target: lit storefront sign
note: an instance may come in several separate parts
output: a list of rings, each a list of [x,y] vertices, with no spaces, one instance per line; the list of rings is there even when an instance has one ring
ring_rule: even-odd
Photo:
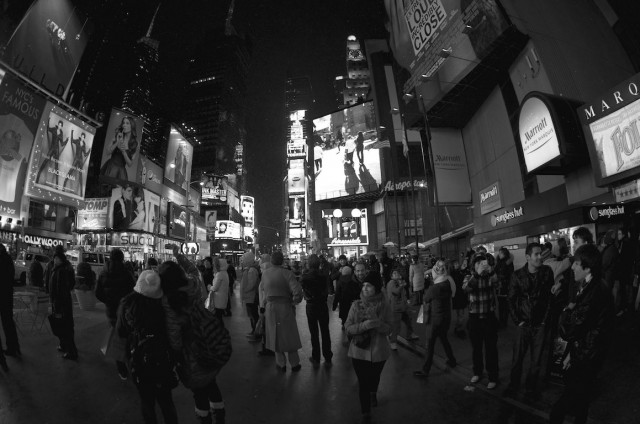
[[[112,233],[111,244],[113,246],[131,247],[135,248],[137,247],[141,248],[145,246],[153,247],[155,244],[155,236],[149,234],[135,233],[130,233],[124,232],[122,233]]]
[[[558,137],[554,122],[549,108],[545,102],[539,97],[532,96],[525,100],[521,108],[519,119],[519,130],[520,140],[527,168],[527,172],[531,172],[553,160],[560,156],[560,150]]]
[[[356,209],[351,210],[345,209],[323,210],[322,214],[328,227],[329,239],[327,245],[329,247],[346,246],[364,246],[368,245],[368,232],[367,209]]]
[[[479,192],[480,206],[482,215],[493,211],[499,209],[503,206],[502,202],[500,185],[497,181]]]
[[[46,247],[48,248],[66,244],[64,240],[47,237],[33,235],[18,236],[24,243],[40,247]]]

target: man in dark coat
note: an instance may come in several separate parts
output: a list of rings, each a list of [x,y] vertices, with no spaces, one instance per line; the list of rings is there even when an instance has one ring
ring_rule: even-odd
[[[20,356],[20,350],[16,328],[13,316],[13,284],[15,272],[13,261],[7,252],[4,245],[0,243],[0,318],[2,321],[3,330],[6,338],[6,349],[3,353],[8,356]]]
[[[330,333],[329,332],[329,317],[327,301],[328,295],[328,289],[325,277],[319,272],[320,261],[317,255],[313,254],[308,257],[308,264],[309,270],[301,276],[300,282],[306,302],[306,313],[311,336],[312,350],[312,355],[309,359],[316,367],[320,362],[320,346],[318,328],[322,337],[322,352],[326,363],[331,363],[332,357]]]
[[[31,286],[42,288],[43,286],[44,271],[40,262],[34,260],[31,264],[29,270],[29,279]]]
[[[236,270],[231,260],[226,258],[228,264],[227,271],[229,279],[229,290],[228,294],[229,298],[227,304],[224,314],[224,316],[228,316],[228,317],[232,316],[231,307],[233,292],[234,287],[237,276]]]
[[[72,266],[67,259],[62,249],[58,249],[54,254],[52,271],[48,273],[49,279],[47,282],[52,310],[53,317],[59,321],[58,337],[60,342],[57,350],[64,352],[63,359],[77,360],[78,354],[74,339],[73,305],[71,295],[71,291],[75,284],[75,273]]]

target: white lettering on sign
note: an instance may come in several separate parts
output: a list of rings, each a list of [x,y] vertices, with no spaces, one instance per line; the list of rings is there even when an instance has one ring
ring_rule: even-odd
[[[25,243],[34,245],[38,246],[51,247],[59,245],[64,245],[62,240],[45,237],[36,236],[28,235],[24,235],[24,241]]]
[[[145,246],[143,245],[154,246],[154,240],[153,236],[147,236],[140,234],[120,234],[120,244],[123,246],[134,245]]]
[[[512,210],[506,211],[499,215],[492,215],[491,220],[493,227],[500,223],[505,224],[509,221],[515,218],[524,216],[524,211],[522,206]]]
[[[411,38],[413,50],[416,57],[425,47],[429,47],[438,36],[445,24],[447,13],[440,0],[414,0],[409,6],[405,8],[405,18]]]
[[[489,191],[480,194],[480,202],[483,203],[498,194],[498,189],[497,185],[494,185],[492,189]]]
[[[529,97],[522,105],[519,118],[519,124],[520,140],[528,172],[532,171],[560,156],[559,141],[549,108],[541,98],[537,97]]]
[[[403,191],[411,188],[411,181],[403,181],[395,184],[395,191]],[[427,188],[427,180],[413,180],[413,187],[418,188]],[[388,192],[394,190],[394,185],[392,181],[387,181],[382,191]]]
[[[333,238],[329,246],[334,245],[349,245],[364,244],[368,244],[359,237],[355,237],[353,238],[343,239],[337,238]]]

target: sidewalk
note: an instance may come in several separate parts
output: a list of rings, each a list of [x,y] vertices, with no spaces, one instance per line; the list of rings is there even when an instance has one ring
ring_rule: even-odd
[[[640,393],[640,329],[637,320],[627,314],[624,319],[617,321],[614,337],[604,367],[600,374],[594,400],[590,407],[589,422],[595,424],[622,424],[640,422],[640,403],[637,398]],[[501,382],[495,390],[486,390],[487,375],[475,386],[475,390],[482,390],[502,398],[502,393],[508,384],[512,359],[512,343],[516,336],[516,329],[511,321],[506,328],[498,331],[499,372]],[[553,403],[558,399],[564,389],[560,384],[542,381],[542,391],[540,400],[535,402],[520,395],[516,399],[504,398],[504,401],[546,419]],[[451,329],[448,337],[459,365],[452,372],[468,385],[472,374],[472,351],[468,336],[462,339],[454,335]],[[420,356],[425,355],[425,325],[415,323],[418,308],[412,308],[410,312],[414,323],[414,330],[421,339],[413,342],[399,336],[398,340],[401,345]],[[446,356],[440,342],[436,342],[434,365],[441,369],[445,368]]]

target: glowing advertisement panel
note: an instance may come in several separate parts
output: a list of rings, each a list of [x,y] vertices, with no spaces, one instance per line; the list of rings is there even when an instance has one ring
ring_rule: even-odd
[[[350,216],[351,212],[347,210],[342,210],[343,213],[341,218],[337,218],[330,215],[324,215],[328,233],[332,240],[326,245],[329,247],[334,247],[350,245],[351,246],[356,245],[363,246],[368,245],[368,230],[367,213],[366,209],[361,209],[359,217]]]
[[[114,108],[111,113],[110,119],[107,128],[105,141],[101,159],[100,178],[108,182],[117,183],[125,181],[137,182],[141,179],[138,173],[140,158],[139,152],[142,141],[143,127],[144,124],[141,118],[132,115]]]
[[[290,196],[288,203],[288,215],[291,226],[305,226],[305,195],[301,196]]]
[[[366,102],[333,113],[313,121],[314,129],[313,141],[314,145],[315,179],[315,201],[352,196],[356,194],[379,190],[381,182],[380,150],[381,144],[377,137],[377,126],[373,102]],[[321,151],[315,147],[321,147]]]
[[[2,82],[0,86],[0,182],[0,216],[4,216],[19,219],[27,172],[27,164],[45,105],[46,101],[31,90],[25,87],[12,77],[7,75],[3,78],[4,72],[0,69],[0,78]]]
[[[216,239],[228,239],[241,240],[242,236],[241,224],[228,220],[221,220],[217,222]]]
[[[48,201],[69,205],[75,207],[81,207],[84,200],[86,177],[95,132],[94,128],[62,109],[47,102],[35,142],[29,166],[26,194],[33,197]]]
[[[254,221],[255,211],[254,209],[255,201],[254,197],[250,196],[240,196],[241,210],[241,214],[245,220],[244,233],[244,237],[246,242],[251,244],[254,242],[253,235]]]
[[[118,231],[129,230],[135,230],[156,233],[159,231],[160,217],[160,196],[139,186],[128,184],[118,185],[113,187],[109,201],[109,215],[108,226],[113,229]]]
[[[171,127],[165,165],[164,176],[164,184],[181,194],[185,196],[190,177],[193,160],[193,147],[180,133],[177,129]]]
[[[38,84],[58,96],[63,95],[74,74],[89,39],[91,31],[91,25],[87,18],[83,16],[70,0],[39,0],[33,4],[14,33],[7,46],[4,56],[4,60],[17,70]]]
[[[297,193],[305,193],[305,180],[304,159],[292,159],[289,166],[288,173],[288,190],[290,194]]]
[[[91,198],[85,200],[85,204],[83,209],[78,210],[77,217],[77,230],[91,230],[104,229],[108,227],[108,222],[110,199],[108,198]]]
[[[228,176],[209,174],[204,173],[201,182],[202,192],[201,201],[206,204],[227,204],[227,198]]]

